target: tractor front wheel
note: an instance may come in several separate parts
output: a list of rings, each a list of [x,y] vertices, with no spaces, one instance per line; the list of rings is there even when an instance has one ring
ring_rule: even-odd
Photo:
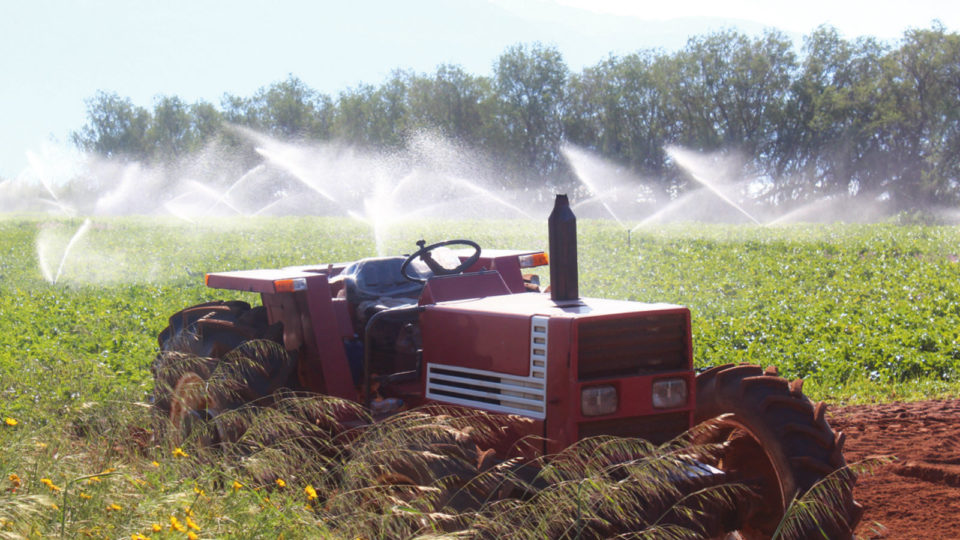
[[[863,511],[854,500],[852,492],[856,477],[847,467],[842,452],[844,437],[831,429],[824,416],[826,407],[823,402],[814,404],[802,394],[802,381],[789,382],[777,375],[775,368],[762,369],[758,366],[729,364],[712,368],[697,376],[696,423],[711,421],[712,427],[699,434],[697,443],[716,443],[720,445],[713,464],[725,472],[732,481],[742,483],[755,494],[739,505],[732,520],[743,538],[769,538],[776,533],[783,537],[849,539]]]

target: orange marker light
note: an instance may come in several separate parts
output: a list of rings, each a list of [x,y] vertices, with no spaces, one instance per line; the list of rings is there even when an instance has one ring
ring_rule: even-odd
[[[286,293],[307,290],[307,284],[305,278],[294,278],[296,279],[274,280],[274,286],[276,293]]]
[[[519,263],[521,268],[527,268],[549,265],[549,259],[546,253],[541,252],[529,255],[524,255],[519,257]]]

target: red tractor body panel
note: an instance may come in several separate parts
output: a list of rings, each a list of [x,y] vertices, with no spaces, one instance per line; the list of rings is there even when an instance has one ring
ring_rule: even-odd
[[[357,400],[358,396],[352,381],[342,339],[355,335],[345,300],[334,297],[326,273],[307,272],[297,269],[265,270],[264,269],[206,274],[206,282],[209,287],[261,293],[262,304],[267,308],[269,324],[283,322],[285,349],[299,354],[298,371],[299,379],[305,387],[350,400]]]
[[[475,272],[483,270],[491,270],[499,272],[511,292],[518,293],[526,290],[521,271],[521,257],[542,254],[540,250],[518,250],[484,249],[479,259],[472,267],[468,268],[466,272]],[[469,253],[464,253],[461,257],[465,258]]]
[[[688,308],[665,304],[653,304],[589,298],[557,305],[547,294],[523,293],[441,303],[429,306],[421,317],[425,394],[430,401],[524,416],[537,420],[524,435],[535,435],[546,440],[541,452],[554,453],[587,436],[605,434],[642,437],[661,442],[685,431],[692,424],[694,379]],[[597,416],[584,416],[579,398],[586,387],[613,386],[619,399],[614,411]],[[686,381],[687,395],[682,405],[657,410],[651,400],[655,381],[668,379]],[[538,325],[547,325],[540,338],[533,329]],[[537,356],[539,346],[545,349]]]
[[[271,294],[285,291],[278,290],[278,282],[283,282],[289,280],[306,279],[317,275],[317,273],[291,269],[257,269],[251,270],[210,273],[206,275],[206,285],[212,288]]]
[[[340,274],[350,263],[337,263],[289,267],[278,269],[261,269],[212,273],[206,274],[206,285],[211,288],[260,293],[263,305],[267,307],[269,323],[283,322],[285,349],[298,354],[298,378],[305,389],[357,401],[362,399],[352,379],[344,341],[361,335],[350,304],[340,295],[342,283],[331,283],[330,279]],[[485,250],[473,268],[482,271],[459,275],[435,277],[426,285],[420,299],[421,304],[489,295],[502,295],[525,290],[519,257],[544,253],[538,250]],[[465,252],[460,254],[464,259],[470,254]]]
[[[556,301],[548,294],[529,292],[521,270],[529,266],[530,256],[543,254],[535,250],[485,250],[470,273],[430,278],[418,299],[423,309],[417,323],[421,336],[420,378],[395,385],[409,406],[441,403],[527,417],[531,421],[510,436],[509,444],[531,435],[533,452],[556,453],[581,438],[597,435],[637,436],[660,443],[684,432],[691,425],[695,399],[689,310],[681,306],[592,298]],[[345,343],[362,335],[353,306],[341,295],[339,279],[329,282],[348,265],[336,264],[207,274],[207,286],[260,293],[271,323],[283,322],[285,349],[298,354],[298,378],[306,389],[357,401],[365,400],[352,373]],[[656,408],[652,402],[655,382],[663,380],[685,381],[686,395],[684,401],[667,408]],[[615,409],[586,416],[580,403],[585,389],[612,388],[616,399]]]
[[[420,297],[419,304],[425,305],[454,300],[469,298],[504,295],[513,292],[508,286],[500,273],[495,271],[485,271],[471,274],[435,277],[428,281]]]

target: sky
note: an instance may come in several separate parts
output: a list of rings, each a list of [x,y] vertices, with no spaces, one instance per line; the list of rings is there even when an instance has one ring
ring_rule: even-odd
[[[866,35],[896,42],[907,28],[928,28],[936,18],[950,31],[960,30],[960,2],[925,0],[830,1],[816,0],[789,3],[766,0],[663,1],[609,0],[276,0],[269,2],[243,0],[0,0],[0,179],[16,178],[34,160],[53,159],[86,121],[86,101],[100,90],[116,93],[150,109],[158,95],[176,95],[189,102],[205,100],[218,105],[225,92],[244,97],[291,74],[332,97],[359,84],[379,84],[396,68],[430,74],[441,64],[455,64],[476,75],[491,75],[494,61],[509,45],[537,42],[558,47],[570,69],[577,71],[609,56],[654,48],[670,51],[683,47],[688,38],[731,27],[754,36],[767,28],[779,29],[798,42],[820,24],[833,25],[846,39]]]

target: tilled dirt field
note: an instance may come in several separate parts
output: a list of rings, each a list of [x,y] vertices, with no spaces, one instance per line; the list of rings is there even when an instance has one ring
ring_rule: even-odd
[[[845,457],[851,463],[873,457],[895,456],[896,460],[875,470],[872,474],[861,475],[855,492],[857,500],[865,506],[865,513],[856,534],[862,538],[907,539],[960,539],[960,400],[948,400],[832,408],[830,423],[835,430],[842,430],[846,435]]]

